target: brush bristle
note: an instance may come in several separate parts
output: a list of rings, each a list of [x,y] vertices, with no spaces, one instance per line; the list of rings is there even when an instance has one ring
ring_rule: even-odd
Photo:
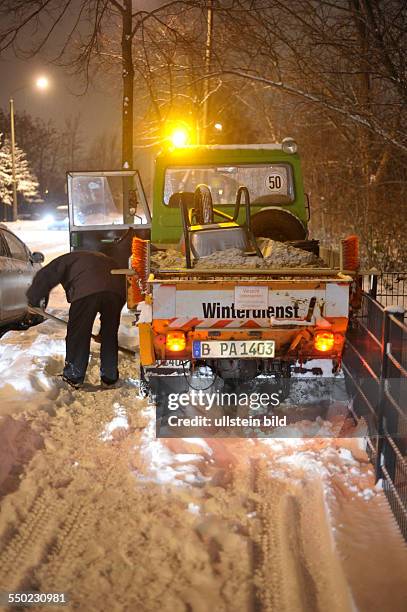
[[[137,276],[131,277],[129,285],[128,302],[129,307],[133,307],[143,300],[146,290],[146,286],[148,274],[148,247],[149,241],[134,237],[132,243],[131,267],[137,274]]]
[[[342,265],[344,270],[348,270],[355,271],[359,268],[359,238],[355,235],[351,235],[341,241],[342,247]]]

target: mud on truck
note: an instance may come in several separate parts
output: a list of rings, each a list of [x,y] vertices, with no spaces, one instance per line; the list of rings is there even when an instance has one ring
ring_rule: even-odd
[[[304,192],[300,162],[295,141],[287,138],[280,144],[249,145],[189,146],[162,151],[156,158],[151,215],[138,171],[68,173],[71,248],[100,250],[115,258],[119,267],[115,272],[126,276],[128,305],[134,316],[139,332],[140,376],[143,386],[162,399],[171,392],[189,391],[193,380],[222,380],[225,388],[234,389],[255,379],[279,388],[280,393],[287,394],[287,383],[293,370],[321,374],[320,368],[307,368],[307,362],[325,359],[334,373],[339,369],[350,312],[350,301],[357,302],[357,241],[354,236],[341,241],[339,255],[320,249],[318,241],[309,238],[308,225],[310,214],[308,198]]]

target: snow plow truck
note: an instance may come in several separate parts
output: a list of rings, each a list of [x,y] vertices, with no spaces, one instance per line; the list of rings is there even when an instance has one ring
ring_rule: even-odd
[[[127,285],[128,307],[133,313],[139,331],[140,379],[156,395],[187,391],[193,376],[221,378],[229,389],[257,378],[277,382],[283,390],[293,370],[306,371],[307,361],[326,359],[335,373],[340,367],[351,304],[356,305],[358,289],[357,276],[358,265],[357,238],[350,237],[342,241],[337,253],[320,249],[318,241],[310,239],[308,227],[310,212],[308,197],[304,192],[300,162],[295,141],[287,137],[281,144],[249,145],[196,145],[162,151],[156,158],[152,192],[152,215],[149,208],[139,173],[135,171],[68,173],[68,184],[71,249],[101,250],[118,261],[116,273],[124,275]],[[273,255],[282,245],[288,255],[279,262]],[[308,371],[316,375],[322,372],[314,367]]]

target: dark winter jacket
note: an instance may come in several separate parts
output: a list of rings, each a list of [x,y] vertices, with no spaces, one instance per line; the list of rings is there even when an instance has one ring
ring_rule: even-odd
[[[37,306],[43,298],[47,299],[51,290],[61,283],[65,291],[69,303],[93,294],[105,291],[113,292],[125,298],[125,278],[121,275],[114,275],[110,274],[111,269],[119,267],[113,259],[101,253],[90,251],[76,251],[58,257],[40,270],[35,276],[32,284],[26,293],[30,305]]]

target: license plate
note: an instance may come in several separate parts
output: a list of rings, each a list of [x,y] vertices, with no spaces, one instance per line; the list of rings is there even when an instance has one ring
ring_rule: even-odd
[[[193,358],[200,358],[273,358],[275,350],[275,342],[272,340],[255,340],[251,341],[241,340],[230,340],[228,341],[193,341]]]

